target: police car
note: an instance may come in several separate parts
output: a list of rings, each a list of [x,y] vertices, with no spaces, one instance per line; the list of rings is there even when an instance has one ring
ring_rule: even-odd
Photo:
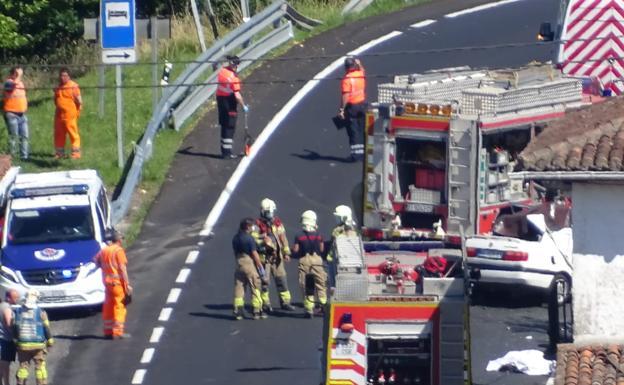
[[[110,227],[109,203],[103,183],[95,170],[77,170],[30,174],[20,174],[18,170],[12,169],[1,181],[5,188],[0,187],[4,212],[1,247],[0,287],[5,290],[16,289],[22,294],[32,287],[40,292],[40,306],[49,307],[85,306],[101,304],[104,299],[104,288],[100,269],[92,262],[92,258],[104,245],[104,231]]]

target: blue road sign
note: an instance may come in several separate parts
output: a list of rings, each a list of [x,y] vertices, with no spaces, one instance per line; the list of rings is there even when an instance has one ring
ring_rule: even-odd
[[[135,45],[136,41],[135,14],[135,0],[101,0],[100,5],[101,29],[102,58],[104,63],[112,64],[121,63],[131,63],[136,61]]]

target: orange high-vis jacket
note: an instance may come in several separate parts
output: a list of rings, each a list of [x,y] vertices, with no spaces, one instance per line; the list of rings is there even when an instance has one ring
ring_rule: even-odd
[[[75,102],[76,97],[80,96],[80,90],[78,84],[71,80],[64,85],[59,85],[54,91],[54,99],[57,110],[56,109],[57,116],[61,119],[74,119],[78,117],[78,107]]]
[[[227,67],[223,67],[219,72],[217,77],[218,85],[216,93],[216,96],[228,96],[236,92],[240,92],[241,88],[240,84],[240,80],[234,71]]]
[[[14,80],[9,78],[5,82],[5,84],[12,83],[12,89],[7,89],[6,86],[4,90],[3,101],[3,110],[6,112],[22,113],[26,112],[27,108],[27,101],[25,88],[23,82]]]
[[[127,258],[124,250],[119,244],[111,244],[103,249],[97,254],[96,258],[102,270],[104,284],[108,286],[113,285],[121,285],[126,286],[128,283],[123,281],[121,273],[121,267],[127,265]]]
[[[350,71],[344,76],[342,80],[341,85],[342,94],[348,94],[347,103],[353,104],[357,104],[365,102],[366,97],[365,92],[366,86],[366,82],[365,75],[364,71],[359,69]]]

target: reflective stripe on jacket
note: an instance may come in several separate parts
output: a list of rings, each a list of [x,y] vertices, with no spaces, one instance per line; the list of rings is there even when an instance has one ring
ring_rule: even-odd
[[[14,80],[9,78],[5,81],[5,85],[3,95],[3,110],[6,112],[22,113],[26,112],[27,108],[27,101],[25,87],[23,82]]]
[[[348,94],[347,103],[353,104],[357,104],[365,102],[366,97],[365,93],[366,85],[365,73],[361,70],[353,70],[346,73],[342,80],[341,89],[343,94]]]
[[[46,342],[49,334],[46,330],[46,325],[47,317],[44,317],[40,308],[36,307],[32,309],[22,306],[15,309],[15,318],[14,322],[15,328],[15,336],[18,348],[26,350],[31,349],[42,349],[46,347]]]
[[[218,85],[216,93],[216,96],[228,96],[236,92],[239,92],[241,88],[240,85],[240,81],[237,75],[233,70],[228,67],[223,67],[219,72],[217,77]]]
[[[57,116],[62,119],[73,119],[78,117],[78,107],[74,99],[80,96],[80,90],[78,84],[70,79],[66,84],[57,86],[54,91],[54,98]]]
[[[103,281],[105,285],[120,285],[125,282],[122,282],[121,267],[126,265],[127,263],[125,252],[121,246],[117,244],[112,244],[101,250],[96,257],[102,269]]]

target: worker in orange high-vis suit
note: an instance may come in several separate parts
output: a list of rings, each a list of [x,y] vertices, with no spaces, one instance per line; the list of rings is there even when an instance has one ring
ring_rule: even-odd
[[[17,156],[18,143],[20,150],[20,155],[22,159],[27,159],[29,155],[29,133],[28,120],[26,114],[28,106],[25,87],[22,80],[23,70],[21,67],[17,66],[10,69],[9,77],[5,80],[3,94],[3,109],[5,121],[8,129],[9,143],[9,151],[12,156]]]
[[[244,102],[241,92],[241,84],[236,72],[241,60],[236,56],[227,56],[228,65],[221,68],[217,77],[218,84],[216,92],[216,96],[218,111],[218,118],[221,129],[221,153],[223,158],[236,158],[232,151],[233,147],[233,141],[238,113],[237,106],[241,105],[245,113],[250,109]]]
[[[123,331],[127,312],[126,307],[127,302],[132,294],[132,288],[129,283],[127,272],[127,260],[125,251],[122,246],[123,235],[115,230],[111,236],[111,243],[103,249],[94,257],[94,261],[102,270],[103,280],[105,287],[105,298],[103,306],[102,314],[104,325],[104,336],[109,339],[119,339],[128,338],[131,336]]]
[[[352,57],[347,57],[344,62],[345,74],[341,82],[341,101],[338,116],[346,121],[346,127],[349,138],[350,150],[350,157],[352,161],[362,160],[364,156],[364,138],[366,103],[366,83],[365,72],[360,60]]]
[[[78,125],[78,121],[83,104],[79,85],[70,78],[70,74],[68,68],[62,68],[59,72],[59,85],[54,90],[54,98],[56,109],[54,124],[55,159],[65,157],[65,145],[67,136],[69,136],[71,147],[71,159],[77,159],[81,157],[81,144]]]

